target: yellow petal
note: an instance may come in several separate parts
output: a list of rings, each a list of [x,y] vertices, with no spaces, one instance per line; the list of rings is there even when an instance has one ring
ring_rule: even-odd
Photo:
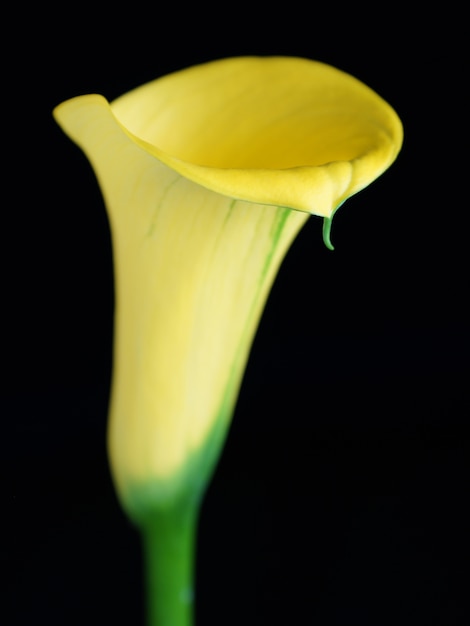
[[[402,143],[402,125],[394,110],[372,90],[352,76],[322,63],[293,57],[238,57],[196,66],[149,83],[113,101],[113,110],[126,128],[146,143],[145,147],[158,158],[189,179],[229,196],[249,201],[284,206],[329,218],[339,204],[378,177],[395,159]]]
[[[327,65],[302,59],[249,57],[218,61],[179,72],[144,85],[110,104],[100,95],[81,96],[60,104],[53,113],[64,130],[87,154],[100,183],[111,223],[116,289],[115,347],[109,431],[109,449],[114,480],[128,511],[139,508],[135,501],[148,489],[154,500],[166,501],[185,489],[200,492],[216,459],[231,416],[252,341],[275,274],[289,246],[310,213],[328,217],[348,197],[376,178],[394,160],[403,139],[400,121],[388,104],[359,81]]]

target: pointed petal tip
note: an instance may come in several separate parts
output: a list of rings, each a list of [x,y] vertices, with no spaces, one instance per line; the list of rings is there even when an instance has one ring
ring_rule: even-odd
[[[323,222],[323,232],[322,230],[324,244],[329,250],[333,251],[334,247],[331,242],[331,232],[332,220],[332,216],[328,217],[324,217]]]

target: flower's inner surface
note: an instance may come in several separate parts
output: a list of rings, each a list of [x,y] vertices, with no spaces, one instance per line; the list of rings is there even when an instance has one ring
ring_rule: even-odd
[[[370,151],[382,135],[392,133],[382,102],[374,92],[352,77],[321,63],[292,58],[269,57],[265,58],[237,58],[195,67],[151,82],[123,96],[112,103],[113,111],[122,124],[132,133],[170,155],[194,164],[220,168],[244,168],[281,169],[302,166],[316,166],[335,161],[350,161]]]

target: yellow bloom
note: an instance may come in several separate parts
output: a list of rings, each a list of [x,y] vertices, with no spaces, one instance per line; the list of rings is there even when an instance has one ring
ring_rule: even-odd
[[[109,104],[101,95],[86,95],[64,102],[53,112],[59,124],[87,155],[99,180],[111,224],[116,286],[115,349],[109,431],[109,449],[113,474],[122,501],[131,514],[139,515],[140,500],[148,495],[163,506],[185,491],[200,495],[225,435],[252,342],[270,288],[285,253],[310,213],[330,219],[339,204],[377,178],[395,159],[402,142],[402,125],[392,108],[364,84],[335,68],[310,60],[281,57],[242,57],[206,63],[166,76],[135,89]]]

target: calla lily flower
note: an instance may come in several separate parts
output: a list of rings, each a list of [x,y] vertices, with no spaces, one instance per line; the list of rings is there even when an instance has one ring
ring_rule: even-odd
[[[329,246],[329,227],[334,212],[349,197],[364,188],[386,170],[396,158],[402,144],[402,126],[395,112],[382,98],[358,80],[331,66],[305,59],[286,57],[238,57],[203,64],[160,78],[131,91],[110,103],[101,95],[80,96],[62,103],[53,112],[58,123],[88,156],[102,190],[112,233],[116,291],[114,360],[109,422],[109,452],[112,472],[120,499],[129,515],[141,525],[151,511],[166,510],[183,501],[199,501],[216,462],[230,422],[249,352],[269,291],[285,253],[310,214],[325,218],[325,241]]]

